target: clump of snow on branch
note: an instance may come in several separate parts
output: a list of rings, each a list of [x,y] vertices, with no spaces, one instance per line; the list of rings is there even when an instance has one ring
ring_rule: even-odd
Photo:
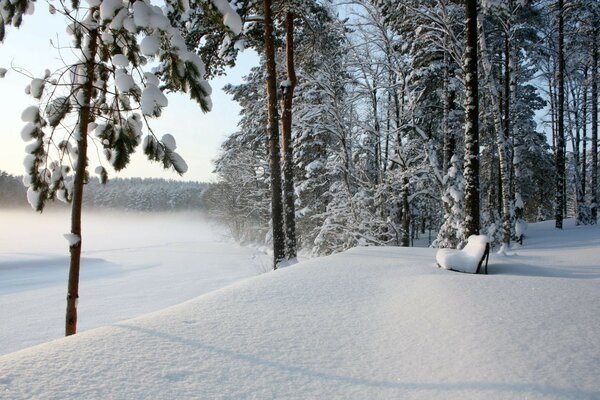
[[[41,211],[46,200],[56,199],[68,201],[72,198],[73,176],[82,135],[95,142],[99,152],[115,171],[125,168],[138,145],[144,141],[144,151],[150,160],[157,161],[181,174],[189,169],[183,158],[175,150],[175,140],[169,133],[158,140],[152,131],[145,129],[147,120],[161,115],[162,109],[168,105],[168,100],[162,88],[164,82],[168,82],[169,90],[188,92],[204,112],[211,109],[211,87],[205,79],[206,69],[198,55],[188,49],[179,31],[172,26],[163,9],[149,1],[139,0],[132,3],[119,0],[87,0],[73,10],[57,10],[58,5],[53,6],[57,16],[67,12],[76,19],[70,20],[66,30],[70,36],[79,60],[53,75],[47,68],[41,77],[33,76],[24,91],[38,103],[26,108],[21,115],[25,125],[21,131],[21,137],[26,142],[25,175],[23,182],[28,188],[28,199],[33,208]],[[241,20],[230,5],[217,4],[232,31],[241,28]],[[83,128],[76,123],[83,109],[89,109],[91,122]],[[100,165],[95,171],[106,182],[107,170],[98,159]],[[83,88],[91,79],[94,89],[88,100]],[[145,65],[153,65],[152,70],[144,70]],[[0,76],[7,72],[1,68]]]

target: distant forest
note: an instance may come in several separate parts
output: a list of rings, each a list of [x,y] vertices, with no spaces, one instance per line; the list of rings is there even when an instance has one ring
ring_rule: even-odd
[[[103,185],[97,178],[91,178],[87,184],[84,194],[84,203],[86,207],[94,209],[113,209],[137,211],[162,211],[195,210],[204,209],[203,195],[209,185],[205,183],[176,181],[154,178],[143,179],[139,178],[113,178]],[[26,195],[26,189],[22,182],[22,177],[12,175],[0,170],[0,207],[4,208],[9,207],[30,208]],[[56,206],[67,207],[63,202],[56,201]]]

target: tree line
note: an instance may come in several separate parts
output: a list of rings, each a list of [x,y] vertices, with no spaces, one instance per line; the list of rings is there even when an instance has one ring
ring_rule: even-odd
[[[298,0],[273,3],[272,16],[264,20],[271,30],[248,37],[255,43],[265,36],[274,40],[256,47],[262,59],[240,85],[225,87],[242,108],[239,129],[224,142],[215,165],[221,181],[206,194],[226,222],[236,230],[235,237],[273,243],[275,266],[282,258],[294,258],[298,247],[317,256],[359,245],[409,245],[415,234],[430,228],[439,232],[432,246],[460,248],[470,234],[484,233],[504,252],[513,241],[523,242],[528,222],[555,219],[559,229],[565,217],[575,217],[578,225],[597,223],[598,36],[600,5],[597,1],[427,1],[357,0],[341,2]],[[253,11],[241,8],[241,19],[249,19]]]
[[[103,209],[148,212],[163,212],[193,210],[205,211],[204,193],[209,185],[204,183],[178,181],[155,178],[114,178],[103,185],[99,178],[92,177],[86,184],[86,190],[84,194],[83,204],[86,209]],[[29,206],[26,199],[26,189],[22,182],[22,177],[14,176],[0,170],[0,208],[25,208]],[[68,205],[62,203],[58,203],[58,207],[64,208]]]

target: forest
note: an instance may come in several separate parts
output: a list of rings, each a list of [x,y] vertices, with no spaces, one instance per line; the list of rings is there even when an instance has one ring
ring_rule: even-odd
[[[224,142],[215,166],[221,180],[207,195],[223,219],[235,226],[237,239],[272,242],[282,250],[280,257],[294,257],[297,247],[314,255],[325,255],[359,245],[409,246],[420,231],[435,230],[434,247],[461,247],[470,233],[484,233],[502,252],[514,241],[523,242],[528,222],[556,219],[556,228],[561,228],[563,218],[574,217],[580,225],[597,223],[598,159],[598,37],[600,5],[597,1],[429,1],[355,0],[344,2],[289,1],[275,6],[273,56],[261,51],[261,65],[255,67],[242,84],[225,88],[243,108],[239,129]],[[264,126],[278,127],[262,99],[271,98],[278,106],[273,112],[281,115],[281,141]],[[277,93],[270,93],[264,77],[277,81]],[[252,15],[250,4],[243,3],[241,16]],[[259,42],[263,37],[260,32],[250,38]],[[271,75],[270,62],[276,64],[274,79]],[[277,236],[284,237],[285,244],[277,244]]]
[[[98,178],[92,177],[86,184],[83,203],[86,208],[97,210],[103,209],[146,212],[204,210],[204,193],[209,184],[153,178],[113,178],[108,183],[102,184]],[[17,208],[25,208],[29,206],[26,197],[26,190],[22,183],[22,177],[16,177],[0,170],[0,205],[2,209]],[[51,206],[58,208],[66,208],[67,204],[59,202]]]
[[[142,1],[90,0],[85,4],[50,6],[50,12],[65,17],[73,51],[82,55],[63,69],[33,78],[26,91],[39,104],[24,110],[22,137],[28,143],[24,181],[31,206],[41,212],[47,201],[56,199],[72,203],[74,239],[80,237],[84,186],[90,177],[89,158],[103,158],[111,167],[98,166],[93,172],[105,183],[111,170],[126,169],[132,153],[140,146],[149,159],[182,174],[188,170],[172,135],[154,133],[150,123],[168,103],[163,92],[186,92],[204,113],[212,110],[210,78],[227,72],[242,51],[256,51],[260,60],[241,84],[225,87],[242,109],[239,129],[226,139],[214,164],[220,180],[206,191],[204,200],[214,215],[230,227],[235,240],[271,244],[274,269],[285,259],[294,260],[299,251],[321,256],[359,245],[410,246],[418,232],[437,232],[431,246],[460,248],[471,234],[483,233],[504,252],[512,242],[526,240],[527,222],[553,219],[560,230],[564,218],[575,217],[578,225],[597,223],[598,159],[598,38],[600,2],[587,0],[430,1],[356,0],[343,1],[289,0],[227,0],[166,1],[163,9]],[[19,26],[34,9],[30,1],[3,2],[0,39],[4,39],[7,25]]]

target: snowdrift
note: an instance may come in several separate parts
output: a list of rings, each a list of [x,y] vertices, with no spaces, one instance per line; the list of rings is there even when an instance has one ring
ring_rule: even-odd
[[[492,276],[458,274],[435,267],[435,249],[361,248],[254,277],[162,311],[89,331],[0,357],[0,394],[7,399],[330,399],[600,399],[600,290],[600,229],[570,227],[559,233],[540,225],[531,229],[524,248],[507,257],[491,255]]]

